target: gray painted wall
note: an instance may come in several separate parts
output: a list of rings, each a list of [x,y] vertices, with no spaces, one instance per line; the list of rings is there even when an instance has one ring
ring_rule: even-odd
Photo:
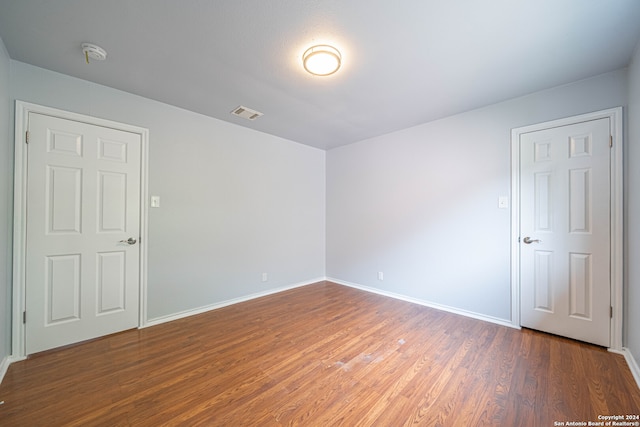
[[[510,129],[518,127],[613,107],[626,105],[627,70],[622,70],[483,108],[332,150],[327,153],[327,276],[428,302],[452,307],[503,320],[511,318],[510,272],[510,211],[498,208],[498,197],[510,195]],[[384,281],[377,280],[377,272],[384,272]]]
[[[640,42],[637,47],[629,69],[629,106],[627,118],[628,130],[626,158],[626,184],[627,220],[625,224],[627,240],[627,285],[625,298],[627,310],[626,325],[626,339],[625,346],[630,350],[636,361],[640,364],[640,234],[640,100]]]
[[[11,353],[11,306],[12,248],[13,188],[13,125],[10,119],[11,104],[9,95],[10,87],[10,60],[4,44],[0,38],[0,363]]]
[[[20,100],[149,128],[149,194],[161,196],[161,207],[149,210],[148,273],[148,319],[155,319],[249,295],[325,277],[325,152],[320,150],[130,94],[18,62],[12,60],[11,97]],[[262,272],[268,273],[269,281],[262,282]]]
[[[640,162],[640,120],[632,120],[640,114],[640,54],[637,50],[629,72],[621,70],[329,151],[324,152],[272,136],[256,132],[150,100],[10,60],[0,44],[0,302],[6,309],[0,315],[0,360],[9,353],[13,124],[13,99],[17,99],[150,128],[150,194],[161,196],[162,208],[149,210],[149,319],[154,319],[238,297],[327,276],[505,320],[510,318],[509,250],[510,244],[509,211],[497,209],[497,197],[510,194],[510,128],[627,104],[627,81],[629,86],[627,165]],[[638,361],[640,354],[640,314],[630,308],[640,306],[640,266],[628,261],[626,343]],[[628,250],[627,261],[640,257],[640,226],[629,219],[640,216],[640,172],[627,167],[626,177]],[[269,272],[270,282],[260,282],[261,272]],[[384,281],[377,280],[377,271],[384,271]]]

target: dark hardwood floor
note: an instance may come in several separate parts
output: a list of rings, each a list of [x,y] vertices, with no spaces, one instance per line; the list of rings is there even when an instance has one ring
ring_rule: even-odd
[[[11,365],[0,388],[0,426],[270,426],[293,425],[318,426],[398,426],[418,424],[428,426],[555,426],[554,422],[597,421],[599,415],[640,414],[640,392],[623,358],[598,347],[529,330],[516,330],[333,284],[322,282],[141,330],[133,330],[70,347],[40,354]]]

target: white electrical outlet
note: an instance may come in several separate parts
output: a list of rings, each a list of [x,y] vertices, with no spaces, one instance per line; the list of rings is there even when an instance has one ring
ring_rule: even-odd
[[[268,281],[268,273],[262,273],[262,281],[264,282]]]
[[[378,280],[382,281],[384,280],[384,276],[383,272],[378,272]]]

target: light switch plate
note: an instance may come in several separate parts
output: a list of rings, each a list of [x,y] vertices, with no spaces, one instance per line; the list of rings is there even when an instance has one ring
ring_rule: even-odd
[[[509,207],[509,203],[508,198],[507,196],[500,196],[498,202],[498,207],[501,209],[506,209]]]
[[[151,207],[156,208],[160,207],[160,197],[158,196],[151,196]]]

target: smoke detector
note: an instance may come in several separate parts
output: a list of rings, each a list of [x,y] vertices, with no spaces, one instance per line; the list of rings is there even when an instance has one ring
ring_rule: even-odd
[[[91,43],[84,43],[80,46],[82,46],[82,50],[84,54],[86,62],[89,63],[90,59],[101,61],[105,60],[107,56],[107,52],[101,47]]]
[[[257,111],[243,106],[237,106],[231,113],[234,115],[250,120],[254,120],[263,115],[263,113]]]

